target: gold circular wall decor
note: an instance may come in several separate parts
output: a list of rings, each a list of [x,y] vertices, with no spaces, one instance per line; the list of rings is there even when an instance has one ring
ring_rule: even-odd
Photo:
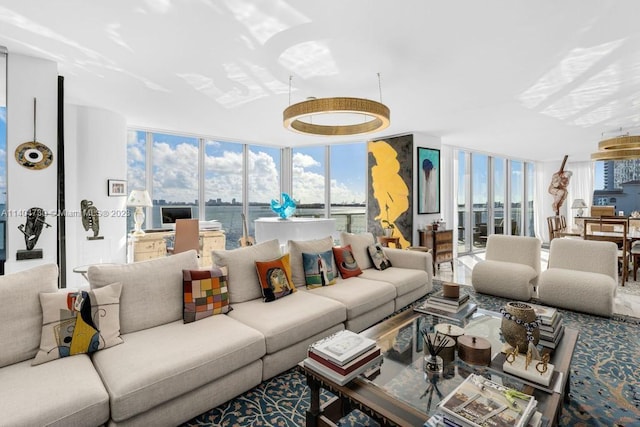
[[[311,99],[290,106],[283,111],[283,123],[286,128],[301,133],[327,136],[342,135],[354,135],[378,131],[387,128],[390,123],[390,112],[388,107],[381,103],[367,99],[343,97]],[[311,123],[303,119],[320,114],[363,114],[367,119],[363,123],[343,125],[323,125]]]
[[[591,154],[591,160],[623,160],[636,159],[640,158],[640,136],[625,135],[607,139],[599,142],[598,147],[598,152]]]
[[[21,165],[29,169],[37,170],[44,169],[51,165],[53,158],[53,153],[48,147],[41,143],[36,141],[30,141],[20,144],[15,151],[15,160]]]

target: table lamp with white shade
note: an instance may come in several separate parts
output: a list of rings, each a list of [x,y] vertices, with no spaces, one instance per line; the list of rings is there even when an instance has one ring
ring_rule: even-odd
[[[582,217],[584,212],[583,211],[584,208],[588,208],[588,207],[585,202],[584,199],[574,199],[571,209],[577,209],[576,217]]]
[[[134,214],[135,227],[133,235],[144,235],[145,233],[141,228],[144,222],[145,218],[144,207],[153,207],[152,202],[148,192],[145,190],[133,190],[130,194],[127,200],[127,205],[136,208]]]

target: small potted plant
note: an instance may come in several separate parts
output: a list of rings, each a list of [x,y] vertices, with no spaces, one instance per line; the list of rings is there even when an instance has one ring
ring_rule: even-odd
[[[382,220],[381,222],[387,225],[383,225],[383,232],[385,237],[391,237],[393,233],[395,226],[394,224],[387,220]]]

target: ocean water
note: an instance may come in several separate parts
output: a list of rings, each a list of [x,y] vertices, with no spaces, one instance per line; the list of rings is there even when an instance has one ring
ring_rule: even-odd
[[[239,239],[243,236],[242,207],[238,205],[226,206],[206,206],[205,220],[216,220],[221,223],[226,236],[226,249],[232,249],[239,246]],[[331,217],[336,219],[336,231],[346,231],[357,233],[366,231],[366,207],[348,206],[350,207],[333,207]],[[255,236],[253,223],[255,219],[266,217],[275,217],[269,206],[250,206],[248,214],[248,232],[249,236]],[[303,217],[324,217],[324,209],[316,209],[298,208],[294,216]],[[160,207],[156,205],[153,209],[153,218],[151,227],[147,225],[145,220],[145,228],[161,228]],[[192,210],[192,217],[198,217],[198,208],[193,205]],[[129,219],[129,228],[133,229],[133,219]]]

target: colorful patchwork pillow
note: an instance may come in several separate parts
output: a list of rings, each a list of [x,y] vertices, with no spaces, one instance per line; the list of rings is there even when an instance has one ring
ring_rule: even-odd
[[[276,259],[268,261],[256,261],[255,263],[261,287],[264,302],[270,302],[288,295],[296,291],[295,287],[291,279],[291,270],[289,254],[285,255]]]
[[[69,292],[39,293],[43,316],[40,348],[31,364],[36,365],[64,357],[85,353],[90,353],[122,343],[120,335],[119,307],[122,284],[118,282],[98,289]]]
[[[228,279],[226,267],[213,267],[206,270],[183,270],[183,319],[184,323],[189,323],[218,314],[224,314],[230,311],[228,288],[227,287]]]
[[[350,277],[359,276],[362,272],[357,263],[353,255],[353,252],[350,245],[345,246],[332,248],[335,257],[335,261],[340,272],[341,277],[345,279]]]
[[[303,261],[303,265],[305,276],[305,282],[308,288],[314,288],[324,286],[332,285],[336,283],[336,279],[337,273],[332,250],[328,250],[320,253],[302,253]]]
[[[372,261],[374,267],[378,270],[384,270],[392,266],[390,261],[384,252],[381,245],[378,243],[372,245],[368,246],[368,251]]]

